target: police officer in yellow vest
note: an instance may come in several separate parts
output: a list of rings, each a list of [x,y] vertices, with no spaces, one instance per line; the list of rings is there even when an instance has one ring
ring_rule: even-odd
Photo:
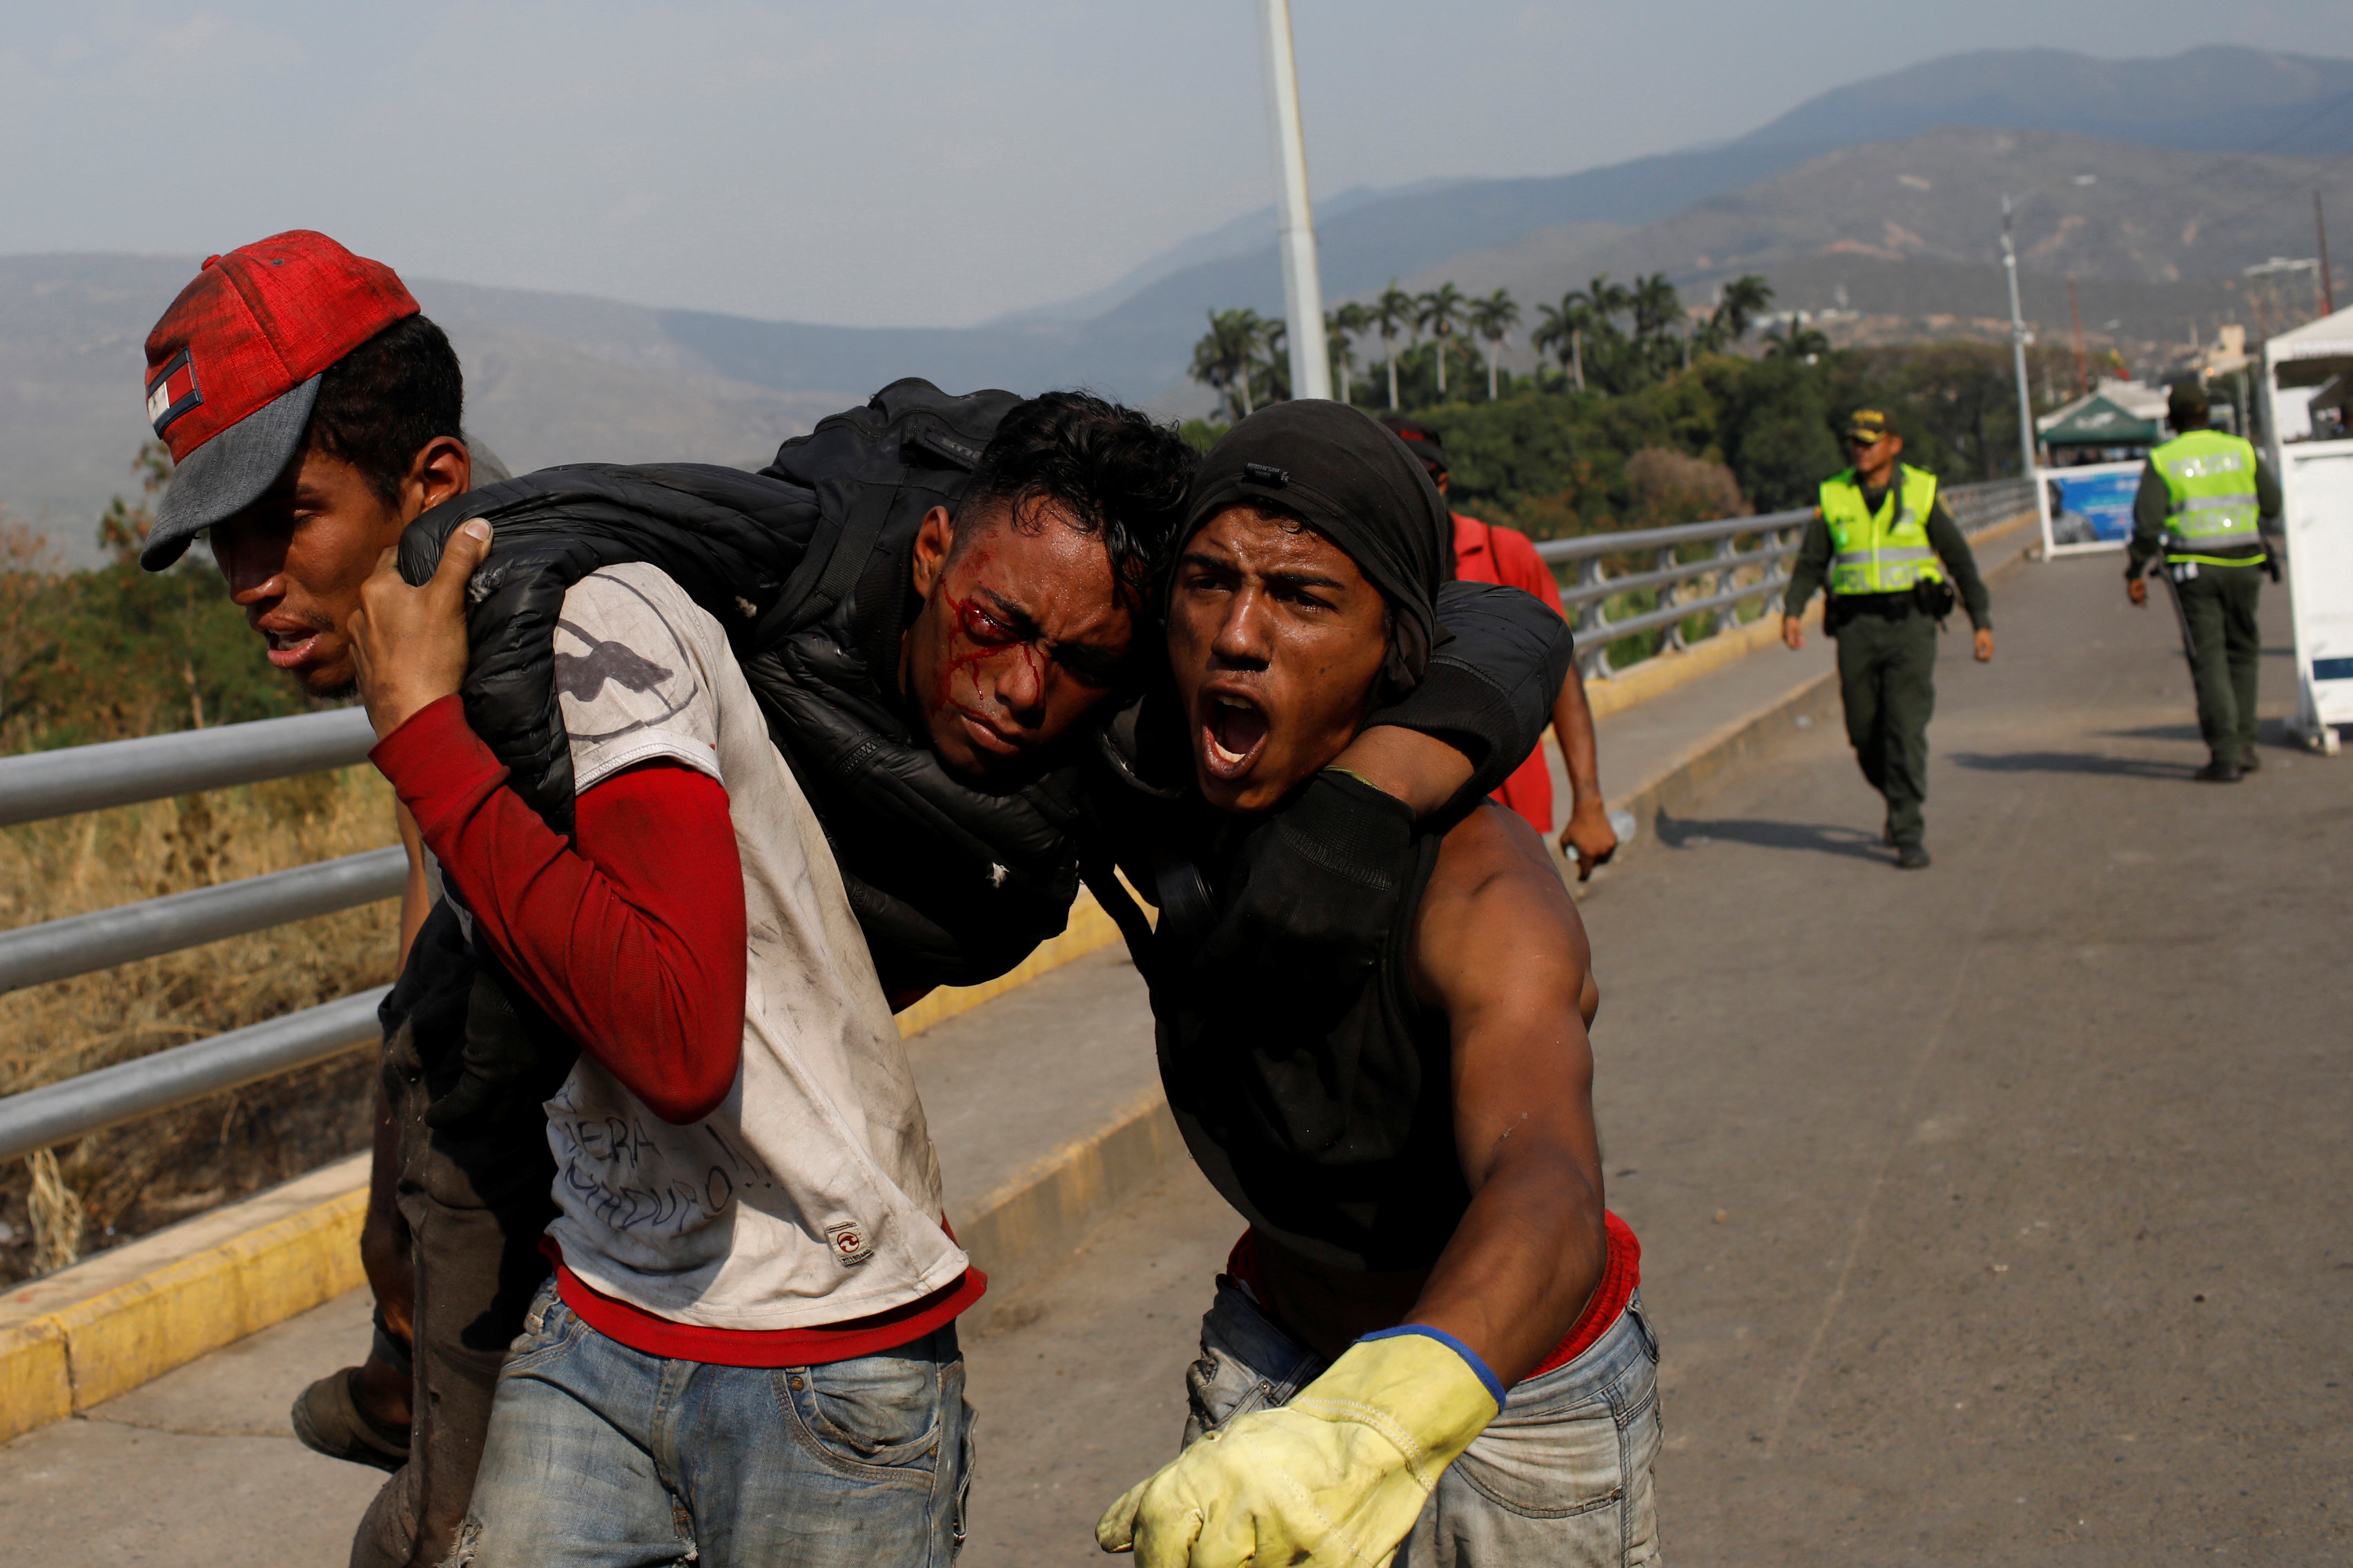
[[[2276,479],[2245,438],[2209,429],[2209,398],[2198,380],[2184,380],[2169,391],[2168,418],[2178,436],[2151,450],[2137,495],[2126,577],[2128,594],[2135,605],[2147,604],[2146,571],[2152,558],[2161,555],[2192,674],[2199,721],[2211,760],[2196,776],[2207,782],[2233,783],[2260,765],[2255,749],[2257,675],[2261,650],[2258,619],[2259,570],[2279,575],[2262,525],[2281,516],[2282,498]]]
[[[1852,415],[1845,435],[1855,466],[1822,483],[1816,518],[1809,524],[1785,599],[1782,639],[1792,651],[1804,646],[1801,614],[1815,590],[1828,581],[1825,630],[1838,641],[1838,666],[1847,730],[1862,773],[1886,801],[1885,836],[1902,869],[1927,868],[1922,809],[1926,791],[1926,729],[1932,713],[1937,629],[1958,596],[1974,627],[1974,654],[1980,663],[1993,657],[1989,595],[1968,544],[1939,498],[1935,475],[1899,463],[1904,440],[1886,414],[1867,408]]]

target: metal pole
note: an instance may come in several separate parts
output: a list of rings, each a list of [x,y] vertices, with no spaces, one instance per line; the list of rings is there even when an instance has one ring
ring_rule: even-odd
[[[2324,314],[2334,314],[2333,291],[2333,278],[2330,268],[2324,210],[2321,193],[2316,189],[2314,194],[2318,247],[2318,258]]]
[[[1293,395],[1329,400],[1333,394],[1306,172],[1288,0],[1261,0],[1264,61],[1274,128],[1282,198],[1278,210]]]
[[[2003,258],[2008,279],[2012,330],[2013,358],[2021,423],[2020,436],[2022,456],[2021,477],[2032,481],[2037,472],[2036,437],[2032,417],[2024,350],[2026,336],[2021,304],[2017,265],[2012,233],[2013,203],[2006,194],[2003,198]]]

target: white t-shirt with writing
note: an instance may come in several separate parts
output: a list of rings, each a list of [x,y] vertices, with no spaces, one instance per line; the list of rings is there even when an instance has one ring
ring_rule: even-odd
[[[968,1260],[943,1229],[940,1171],[903,1047],[820,825],[777,750],[719,624],[655,567],[628,563],[598,570],[567,592],[555,639],[555,677],[579,793],[632,765],[669,759],[706,773],[725,787],[744,873],[748,956],[742,1069],[725,1102],[706,1120],[682,1127],[664,1124],[586,1052],[546,1110],[558,1173],[552,1232],[570,1269],[596,1289],[676,1321],[719,1329],[773,1330],[821,1326],[899,1307],[957,1280]]]

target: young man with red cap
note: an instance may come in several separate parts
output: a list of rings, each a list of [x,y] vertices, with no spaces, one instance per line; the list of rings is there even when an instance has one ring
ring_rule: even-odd
[[[1595,731],[1580,673],[1572,667],[1553,706],[1553,724],[1572,790],[1571,812],[1557,838],[1562,851],[1577,859],[1580,882],[1612,857],[1618,843],[1599,784]],[[1503,584],[1529,592],[1565,617],[1556,581],[1525,533],[1450,510],[1454,575],[1457,580]],[[1541,836],[1551,834],[1553,816],[1553,791],[1548,760],[1538,747],[1491,796],[1528,821]],[[1390,414],[1380,420],[1409,446],[1445,498],[1451,491],[1450,461],[1440,433],[1423,422]]]
[[[201,533],[274,664],[317,698],[348,695],[355,679],[350,625],[361,584],[411,520],[504,470],[461,434],[462,377],[454,352],[392,271],[313,233],[295,231],[212,258],[164,314],[147,341],[147,414],[176,465],[141,556],[150,571],[171,566]],[[424,1121],[436,1080],[467,1047],[473,976],[447,914],[427,921],[423,867],[414,853],[401,929],[428,962],[408,964],[382,1009],[385,1037],[372,1198],[362,1253],[378,1303],[375,1342],[366,1362],[314,1384],[294,1409],[297,1434],[320,1451],[395,1471],[357,1535],[354,1563],[438,1561],[462,1518],[504,1333],[478,1325],[517,1321],[544,1268],[535,1248],[550,1216],[553,1170],[535,1103],[441,1134]],[[438,1260],[427,1289],[412,1289],[412,1256],[429,1248]]]

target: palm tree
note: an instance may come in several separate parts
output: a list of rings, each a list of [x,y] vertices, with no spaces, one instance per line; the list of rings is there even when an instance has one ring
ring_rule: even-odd
[[[1564,297],[1564,303],[1574,301],[1579,308],[1579,319],[1573,341],[1579,390],[1586,386],[1588,342],[1600,360],[1598,372],[1609,390],[1625,390],[1620,384],[1623,370],[1622,336],[1616,319],[1631,310],[1635,300],[1632,292],[1602,274],[1595,277],[1585,290],[1573,290]]]
[[[1637,279],[1631,293],[1634,335],[1642,366],[1653,375],[1670,369],[1677,349],[1670,344],[1672,327],[1687,318],[1678,292],[1662,271]],[[1688,343],[1682,346],[1682,357],[1688,363]]]
[[[1585,390],[1581,348],[1584,330],[1589,315],[1581,292],[1572,290],[1565,293],[1559,304],[1539,306],[1541,321],[1532,336],[1532,345],[1541,352],[1553,352],[1578,392]]]
[[[1245,309],[1208,312],[1210,331],[1197,342],[1190,371],[1191,377],[1219,392],[1231,412],[1238,411],[1238,417],[1247,417],[1253,410],[1250,374],[1269,324],[1253,310]]]
[[[1450,339],[1458,324],[1461,322],[1468,300],[1451,280],[1441,284],[1439,289],[1424,294],[1416,301],[1416,326],[1431,333],[1435,341],[1437,353],[1437,394],[1440,402],[1444,401],[1447,390],[1446,371],[1446,355]]]
[[[1280,318],[1261,321],[1258,347],[1261,357],[1255,362],[1263,372],[1269,404],[1289,400],[1293,395],[1287,349],[1287,320]]]
[[[1722,286],[1714,310],[1701,331],[1702,348],[1719,352],[1740,341],[1769,306],[1774,292],[1765,279],[1757,275],[1744,275]]]
[[[1363,304],[1347,302],[1326,313],[1325,323],[1327,341],[1333,357],[1335,379],[1339,383],[1343,403],[1352,403],[1354,343],[1372,324],[1370,314]]]
[[[1394,280],[1367,310],[1369,321],[1383,341],[1388,369],[1388,408],[1394,413],[1398,405],[1398,395],[1395,341],[1400,331],[1411,325],[1415,320],[1416,305],[1412,296],[1400,289]]]
[[[1767,357],[1797,359],[1810,363],[1832,348],[1825,333],[1805,323],[1801,313],[1793,313],[1779,325],[1770,329],[1765,333]]]
[[[1468,321],[1472,330],[1488,343],[1488,394],[1491,404],[1497,400],[1498,356],[1501,348],[1508,340],[1511,331],[1521,320],[1520,308],[1506,289],[1499,287],[1490,295],[1472,301],[1468,310]]]

